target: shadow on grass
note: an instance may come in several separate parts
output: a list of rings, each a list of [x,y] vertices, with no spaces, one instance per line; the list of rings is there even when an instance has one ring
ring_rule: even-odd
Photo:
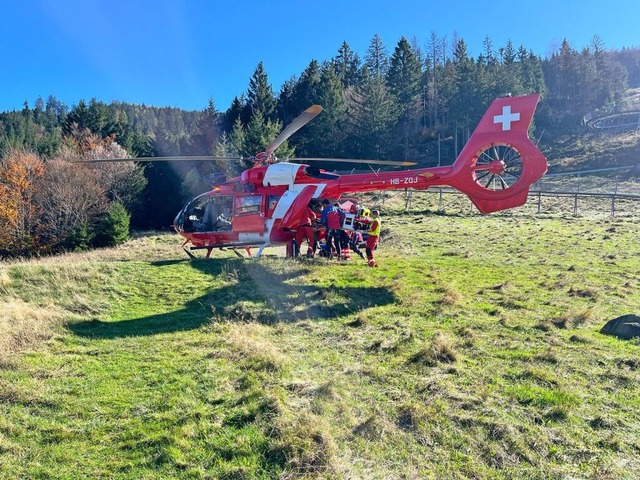
[[[177,310],[143,317],[117,321],[107,321],[96,319],[69,324],[67,328],[77,335],[92,338],[115,338],[145,336],[197,329],[213,321],[257,322],[267,324],[308,320],[319,320],[332,319],[357,312],[367,308],[394,303],[397,299],[389,289],[381,287],[343,287],[331,286],[326,288],[301,283],[295,280],[310,271],[309,267],[301,267],[292,272],[276,273],[257,262],[249,263],[240,259],[193,260],[192,266],[204,273],[227,280],[231,279],[234,283],[230,285],[213,286],[206,294],[190,300]],[[160,268],[183,262],[161,261],[151,264]]]

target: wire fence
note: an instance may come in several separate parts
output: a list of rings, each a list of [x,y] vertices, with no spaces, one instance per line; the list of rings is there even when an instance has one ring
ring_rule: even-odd
[[[524,205],[510,212],[523,214],[538,215],[568,215],[590,217],[621,217],[640,218],[640,192],[630,193],[625,191],[595,192],[582,191],[578,188],[571,190],[559,190],[543,188],[537,184],[530,191],[527,201]],[[396,193],[382,192],[373,198],[374,202],[384,205],[402,208],[406,211],[422,211],[427,210],[445,213],[480,214],[467,196],[454,189],[445,187],[435,187],[425,191],[414,191],[410,189]]]
[[[617,167],[550,174],[545,175],[541,180],[531,186],[526,204],[509,212],[514,213],[567,215],[597,217],[631,217],[640,218],[640,164],[633,166]],[[415,211],[426,210],[450,213],[480,214],[467,196],[450,187],[433,187],[425,191],[406,190],[373,192],[366,199],[369,205],[403,209],[407,211]]]

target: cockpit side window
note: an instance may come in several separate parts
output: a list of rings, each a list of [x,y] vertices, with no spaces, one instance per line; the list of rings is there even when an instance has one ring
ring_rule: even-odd
[[[249,196],[237,197],[237,201],[235,213],[236,215],[240,215],[258,213],[261,211],[262,195],[255,195]]]
[[[206,196],[194,200],[187,210],[184,225],[184,230],[194,232],[203,232],[230,231],[232,227],[232,216],[233,196]]]
[[[281,197],[281,195],[269,195],[268,198],[268,209],[269,211],[273,211],[276,207]]]

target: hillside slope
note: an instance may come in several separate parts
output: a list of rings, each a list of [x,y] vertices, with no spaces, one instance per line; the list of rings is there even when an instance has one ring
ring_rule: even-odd
[[[569,135],[554,136],[552,131],[544,132],[540,146],[550,162],[550,173],[567,171],[597,169],[615,167],[640,165],[640,133],[639,129],[623,131],[594,129],[584,126],[576,133]],[[628,89],[621,111],[640,111],[640,88]],[[595,112],[588,113],[586,117],[595,118],[608,114],[606,112]]]
[[[555,173],[616,167],[640,165],[640,133],[629,133],[607,134],[587,132],[580,135],[563,136],[556,139],[551,143],[541,145],[541,149],[549,161],[549,173]]]

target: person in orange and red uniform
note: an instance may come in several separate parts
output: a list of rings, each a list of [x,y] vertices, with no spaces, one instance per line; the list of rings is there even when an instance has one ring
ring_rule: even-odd
[[[339,204],[337,202],[329,209],[325,208],[323,211],[323,217],[325,220],[325,225],[327,229],[327,244],[329,248],[334,247],[339,261],[341,258],[341,231],[344,219],[345,219],[345,213],[340,208]]]
[[[316,222],[317,216],[313,209],[313,205],[309,204],[306,209],[296,230],[296,242],[299,255],[302,243],[306,238],[308,245],[306,256],[310,258],[314,256],[316,248],[315,234],[313,226]]]
[[[376,267],[378,266],[375,261],[373,256],[373,252],[378,244],[380,234],[381,226],[381,221],[378,210],[373,210],[371,213],[372,220],[369,229],[369,234],[367,238],[366,247],[366,253],[369,267]]]

